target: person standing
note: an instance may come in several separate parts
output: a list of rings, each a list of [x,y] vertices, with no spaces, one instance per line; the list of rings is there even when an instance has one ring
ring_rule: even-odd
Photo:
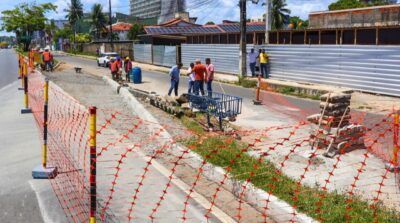
[[[195,73],[195,77],[194,90],[195,95],[199,95],[199,93],[200,91],[203,96],[205,95],[204,90],[204,80],[207,74],[207,70],[206,66],[203,65],[199,59],[197,59],[195,64],[196,64],[193,69]]]
[[[110,68],[112,76],[112,79],[115,80],[118,78],[118,73],[119,69],[118,65],[118,61],[116,61],[113,57],[110,61]]]
[[[209,96],[213,95],[212,94],[212,83],[214,78],[214,74],[215,68],[213,64],[211,64],[211,60],[210,58],[206,58],[205,63],[206,61],[207,77],[206,75],[207,91]]]
[[[172,90],[174,90],[175,96],[178,96],[179,79],[180,77],[180,70],[182,67],[183,66],[182,63],[178,63],[177,65],[172,67],[169,73],[169,74],[171,78],[171,86],[168,92],[168,96],[171,96]]]
[[[256,69],[257,59],[258,55],[256,54],[254,49],[251,49],[250,53],[248,54],[249,64],[252,76],[253,77],[255,77],[255,73]]]
[[[52,67],[51,62],[52,56],[49,50],[49,49],[46,48],[42,55],[42,58],[45,65],[45,70],[47,71],[52,70]]]
[[[117,79],[120,80],[122,76],[122,72],[123,62],[121,58],[122,57],[117,56],[116,58],[117,66],[118,66]]]
[[[126,57],[124,63],[124,68],[126,75],[126,81],[130,82],[130,73],[132,69],[132,62],[129,57]]]
[[[189,79],[188,84],[188,94],[192,94],[190,93],[194,92],[195,75],[194,70],[193,72],[194,67],[194,63],[191,63],[189,69],[188,67],[187,75],[189,76],[188,81]]]
[[[259,56],[260,60],[260,68],[262,77],[267,78],[268,78],[267,63],[268,65],[268,56],[266,52],[265,53],[265,49],[263,49]]]

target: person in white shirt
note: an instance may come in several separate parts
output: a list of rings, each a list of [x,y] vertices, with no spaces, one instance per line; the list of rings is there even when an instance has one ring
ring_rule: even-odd
[[[255,53],[254,49],[251,49],[251,51],[248,55],[249,63],[252,76],[253,78],[255,75],[256,67],[258,54],[256,53]]]
[[[194,63],[191,63],[189,68],[188,69],[187,74],[189,77],[188,90],[188,94],[192,94],[190,93],[194,92],[195,75],[195,72],[193,71],[194,65]]]

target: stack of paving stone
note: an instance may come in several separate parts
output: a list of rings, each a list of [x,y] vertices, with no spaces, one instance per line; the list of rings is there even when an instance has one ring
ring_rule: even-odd
[[[350,106],[351,95],[342,93],[329,93],[321,96],[320,108],[321,110],[320,114],[316,114],[308,117],[308,121],[318,125],[318,129],[312,133],[315,137],[311,143],[315,148],[327,150],[324,155],[331,157],[339,153],[349,152],[358,149],[365,148],[364,143],[365,128],[360,125],[351,124]]]

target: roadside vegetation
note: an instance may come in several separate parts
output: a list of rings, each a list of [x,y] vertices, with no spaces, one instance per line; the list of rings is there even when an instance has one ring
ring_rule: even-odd
[[[293,206],[296,206],[298,211],[306,214],[317,220],[334,223],[347,221],[352,222],[400,222],[400,214],[394,210],[390,210],[381,204],[376,204],[376,213],[369,203],[358,197],[351,197],[351,203],[348,202],[350,197],[336,192],[329,192],[319,189],[317,185],[313,187],[298,185],[296,181],[283,174],[274,164],[266,160],[260,160],[246,153],[247,144],[227,136],[211,134],[203,130],[203,127],[194,119],[182,116],[181,121],[186,127],[197,134],[197,138],[181,142],[203,157],[207,162],[223,168],[235,179],[243,182],[249,179],[252,184],[265,191],[271,191],[276,196]]]

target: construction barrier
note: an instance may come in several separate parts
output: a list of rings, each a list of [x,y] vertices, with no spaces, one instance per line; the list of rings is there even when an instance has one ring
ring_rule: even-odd
[[[309,114],[318,113],[319,109],[283,111],[299,119],[296,123],[272,126],[257,130],[233,130],[227,134],[210,133],[199,127],[191,128],[173,122],[159,123],[144,111],[136,110],[136,114],[119,108],[111,109],[87,107],[53,83],[49,84],[39,72],[32,72],[27,75],[29,104],[41,134],[45,132],[46,150],[43,164],[58,168],[58,176],[50,181],[56,195],[70,222],[272,222],[309,222],[313,220],[323,222],[398,222],[400,218],[400,198],[398,172],[385,167],[385,160],[398,166],[398,113],[394,111],[384,115],[373,115],[356,111],[352,112],[351,123],[363,124],[366,131],[351,138],[334,158],[322,157],[323,150],[317,143],[313,151],[310,146],[321,131],[313,131],[313,125],[303,119]],[[293,106],[286,98],[270,96],[266,98],[261,91],[259,99],[273,110],[278,108],[273,106],[277,100],[282,105]],[[348,154],[345,149],[360,138],[364,139],[365,148]],[[239,134],[243,141],[236,139]],[[136,109],[142,105],[135,104]]]

